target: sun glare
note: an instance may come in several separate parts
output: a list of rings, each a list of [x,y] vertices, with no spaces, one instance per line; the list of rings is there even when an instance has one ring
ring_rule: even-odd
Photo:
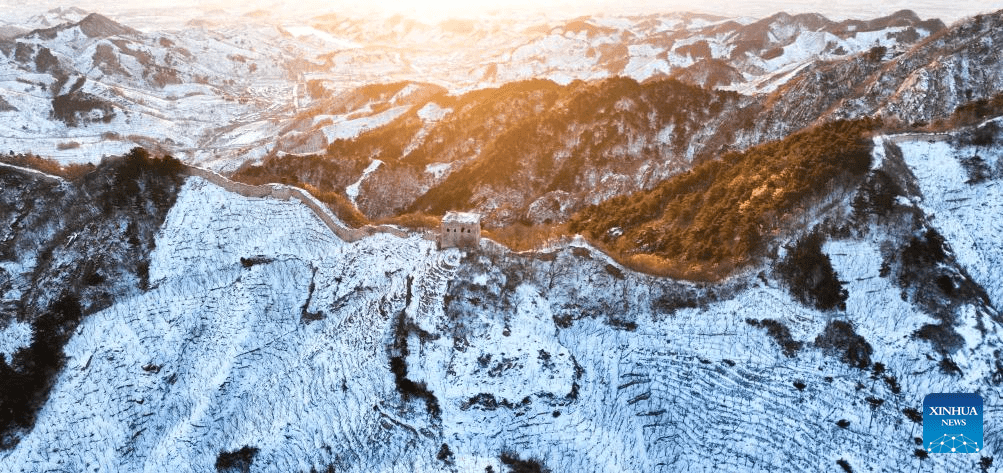
[[[518,0],[501,2],[495,1],[444,0],[421,0],[405,3],[390,3],[378,5],[372,8],[389,13],[400,13],[427,19],[443,19],[451,17],[462,17],[477,16],[501,12],[526,12],[541,13],[576,10],[589,12],[609,2],[601,1],[579,2],[564,0]]]

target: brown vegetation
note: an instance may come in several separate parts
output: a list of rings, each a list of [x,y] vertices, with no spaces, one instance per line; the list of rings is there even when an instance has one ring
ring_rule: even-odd
[[[989,99],[982,99],[971,101],[956,108],[950,119],[950,123],[954,128],[978,124],[985,120],[1003,115],[1003,93],[999,93]]]
[[[663,182],[652,190],[615,198],[584,210],[571,219],[568,227],[571,232],[579,232],[604,245],[627,265],[660,274],[677,273],[721,277],[761,256],[766,240],[792,225],[795,215],[803,213],[820,197],[836,188],[859,180],[869,170],[871,145],[870,134],[879,124],[874,119],[830,123],[794,134],[782,140],[761,145],[742,153],[729,153],[720,159],[703,163],[689,171]]]
[[[528,224],[568,218],[567,214],[537,218],[528,211],[531,204],[549,192],[566,193],[572,202],[563,209],[578,208],[587,190],[595,186],[586,175],[628,173],[656,161],[662,174],[691,165],[683,156],[693,152],[695,159],[709,159],[734,138],[736,130],[749,129],[748,113],[740,113],[747,102],[734,92],[711,91],[670,79],[639,82],[624,77],[592,82],[576,81],[563,87],[548,80],[527,80],[453,96],[429,90],[427,95],[407,99],[412,108],[384,126],[362,132],[358,137],[332,141],[321,156],[269,156],[260,164],[243,166],[233,177],[243,182],[306,182],[320,189],[339,192],[355,181],[375,158],[384,163],[363,182],[357,203],[359,210],[373,220],[406,212],[441,214],[450,210],[478,208],[480,200],[473,198],[486,189],[510,199],[508,211],[485,212],[485,220],[495,224],[509,224],[522,219]],[[350,111],[372,102],[385,104],[403,88],[404,84],[388,84],[353,90],[352,98],[334,100],[329,108],[335,113]],[[429,102],[452,111],[440,120],[426,123],[416,112]],[[440,180],[425,171],[428,164],[451,164],[449,175]],[[711,121],[724,132],[695,140]],[[624,193],[633,190],[612,182],[597,192]]]
[[[410,209],[437,213],[475,206],[474,196],[479,188],[510,189],[527,196],[525,204],[550,191],[564,191],[576,195],[582,188],[595,187],[585,176],[597,169],[622,169],[648,160],[683,154],[703,124],[726,115],[739,101],[738,94],[706,90],[671,79],[640,84],[630,78],[613,78],[595,83],[576,82],[562,88],[545,81],[529,81],[504,87],[495,93],[504,95],[505,101],[485,101],[471,93],[461,98],[461,102],[473,101],[478,105],[457,112],[437,130],[444,139],[418,147],[408,159],[427,164],[440,146],[456,146],[454,131],[447,127],[459,127],[460,137],[471,136],[465,142],[479,143],[481,138],[461,119],[491,124],[491,116],[521,114],[519,121],[513,120],[499,131],[494,127],[478,150],[477,158],[449,175],[446,179],[415,200]],[[668,126],[673,128],[668,144],[656,140],[650,130],[662,130]],[[723,135],[700,144],[707,150],[729,138]],[[537,112],[518,103],[534,96]]]
[[[413,213],[408,213],[381,219],[378,223],[381,225],[394,225],[414,230],[434,230],[440,228],[441,216],[436,216],[418,212]]]
[[[10,154],[6,155],[0,154],[0,162],[22,167],[33,169],[49,174],[65,178],[65,179],[74,180],[94,170],[95,166],[92,164],[69,164],[63,165],[56,161],[38,156],[31,153],[25,154]]]
[[[327,205],[330,210],[341,220],[348,226],[356,228],[369,224],[368,219],[349,201],[347,197],[336,192],[328,192],[322,191],[308,184],[300,184],[297,186],[302,188]]]
[[[251,185],[261,185],[271,183],[279,183],[299,187],[307,191],[330,208],[332,212],[347,225],[358,228],[370,222],[343,193],[327,189],[345,189],[344,175],[348,172],[345,167],[360,172],[364,164],[332,160],[315,160],[307,156],[288,156],[283,158],[282,171],[277,170],[277,161],[268,161],[262,165],[253,165],[249,162],[239,168],[230,178],[235,181]],[[305,176],[313,176],[312,180]]]
[[[521,223],[516,223],[510,225],[494,228],[482,229],[482,236],[498,242],[515,251],[524,251],[537,249],[568,234],[566,225],[553,225],[543,224],[529,225]]]

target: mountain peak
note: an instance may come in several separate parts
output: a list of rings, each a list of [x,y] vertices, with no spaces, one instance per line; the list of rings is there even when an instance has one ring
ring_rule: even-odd
[[[138,34],[138,31],[118,23],[98,13],[91,13],[84,18],[77,24],[83,33],[90,37],[104,37],[120,35]]]
[[[908,9],[902,9],[888,16],[888,18],[893,19],[907,20],[912,23],[918,23],[922,21],[920,17],[912,10]]]
[[[75,26],[79,28],[85,35],[92,38],[139,34],[139,31],[120,24],[98,13],[90,13],[75,23],[71,20],[52,27],[33,30],[25,36],[35,36],[47,39],[55,39],[59,32],[69,29]]]

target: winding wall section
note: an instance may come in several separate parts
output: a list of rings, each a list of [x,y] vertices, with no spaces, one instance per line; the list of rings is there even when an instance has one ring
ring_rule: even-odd
[[[231,192],[247,197],[258,198],[274,198],[284,200],[297,199],[313,211],[316,216],[341,239],[348,242],[353,242],[376,233],[389,233],[402,238],[407,237],[407,233],[395,228],[383,225],[379,226],[367,225],[359,229],[347,227],[328,209],[326,205],[308,192],[300,188],[282,184],[251,185],[231,180],[213,171],[185,164],[185,171],[187,175],[200,177]]]

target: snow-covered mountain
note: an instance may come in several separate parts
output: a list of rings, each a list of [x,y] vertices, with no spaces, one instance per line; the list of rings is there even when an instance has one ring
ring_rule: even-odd
[[[378,219],[404,212],[440,213],[452,209],[477,209],[493,226],[562,222],[589,205],[650,188],[669,177],[727,153],[785,137],[804,128],[843,119],[878,117],[896,128],[917,128],[951,121],[957,107],[999,95],[1001,63],[986,45],[999,43],[1003,16],[998,13],[962,21],[926,39],[912,33],[915,46],[878,46],[844,57],[809,55],[795,62],[800,66],[780,75],[752,96],[730,90],[710,90],[669,77],[650,78],[642,82],[620,77],[562,84],[536,79],[451,95],[434,85],[406,81],[356,89],[314,101],[283,132],[277,148],[285,152],[267,156],[259,166],[242,166],[234,177],[252,182],[290,181],[345,195],[369,218]],[[795,17],[778,15],[725,35],[731,51],[711,60],[752,69],[751,55],[776,42],[753,40],[759,33],[773,39],[782,24],[801,25],[785,33],[789,41],[809,26],[846,34],[883,26],[908,24],[914,16],[903,14],[869,22],[832,23],[812,14]],[[319,90],[328,90],[317,78],[310,83]]]
[[[589,80],[621,75],[641,81],[656,76],[682,76],[702,85],[759,91],[774,87],[780,77],[815,60],[841,59],[882,45],[899,52],[945,26],[938,20],[923,21],[911,11],[904,10],[884,18],[867,21],[851,20],[836,22],[816,14],[789,15],[784,12],[759,20],[679,13],[630,17],[589,16],[537,25],[529,20],[450,20],[431,25],[403,17],[365,21],[332,15],[315,19],[315,27],[364,46],[370,63],[384,62],[402,78],[436,80],[467,87],[490,85],[534,78],[547,78],[563,84],[576,79]],[[356,51],[348,50],[329,55],[329,65],[354,64],[362,59]]]
[[[866,183],[810,217],[852,227],[827,236],[821,250],[846,290],[845,309],[822,310],[798,301],[772,259],[716,284],[694,284],[637,274],[576,238],[533,252],[515,253],[486,240],[477,251],[439,250],[427,238],[378,234],[349,244],[336,238],[311,209],[294,200],[242,197],[195,176],[186,179],[151,243],[137,246],[149,249],[146,287],[113,291],[108,307],[86,316],[66,334],[65,361],[33,426],[4,439],[17,445],[0,453],[0,464],[11,470],[208,471],[244,466],[247,471],[515,471],[537,467],[555,471],[824,471],[845,464],[856,471],[914,468],[988,471],[1001,444],[998,412],[986,409],[986,443],[977,455],[927,455],[922,451],[918,409],[929,392],[979,392],[990,406],[1001,394],[1003,356],[999,350],[999,251],[992,235],[1003,210],[993,193],[999,182],[1000,146],[956,134],[876,136],[868,182],[886,178],[902,182],[886,205],[879,187]],[[34,278],[81,259],[64,260],[5,257],[6,299],[13,307]],[[39,180],[61,193],[78,185],[3,167],[8,196],[30,195]],[[26,325],[41,326],[31,319],[6,321],[0,348],[9,355],[37,342]],[[56,248],[99,236],[85,226],[42,237]],[[19,236],[45,223],[34,209],[12,213]],[[100,281],[113,266],[100,266],[86,281]],[[994,121],[986,126],[994,144],[1003,139]]]
[[[120,154],[137,145],[164,149],[190,161],[203,161],[218,153],[251,157],[263,154],[278,129],[278,121],[293,114],[297,105],[297,75],[295,63],[302,53],[298,42],[285,36],[281,29],[249,20],[250,25],[193,24],[182,30],[144,33],[97,14],[89,14],[80,20],[33,31],[0,42],[0,98],[4,116],[0,147],[20,152],[34,152],[63,160],[96,162],[104,155]]]
[[[565,21],[497,17],[475,20],[452,19],[431,25],[403,17],[373,18],[328,15],[298,20],[282,16],[273,19],[265,12],[251,12],[235,21],[209,9],[180,27],[133,14],[142,31],[129,26],[130,17],[117,20],[73,8],[62,8],[0,27],[0,114],[7,124],[0,133],[0,149],[38,153],[66,161],[98,161],[102,155],[122,154],[136,145],[163,149],[184,160],[231,171],[242,163],[276,151],[297,152],[320,149],[339,138],[353,138],[362,130],[387,123],[394,114],[367,109],[330,111],[328,96],[350,94],[367,85],[400,81],[434,84],[456,94],[521,80],[547,78],[564,85],[576,79],[593,80],[625,75],[638,80],[672,77],[697,85],[757,93],[773,90],[798,71],[820,60],[840,61],[879,46],[896,55],[944,27],[938,20],[922,20],[908,10],[877,20],[833,22],[821,16],[779,14],[758,21],[683,14],[618,17],[594,16]],[[301,120],[330,115],[334,121],[302,130]]]
[[[829,61],[800,71],[770,95],[769,104],[757,121],[757,135],[783,136],[816,121],[865,116],[879,116],[908,125],[923,125],[948,118],[956,108],[972,101],[989,99],[1000,93],[1003,83],[1001,57],[995,51],[995,45],[1002,41],[1003,11],[962,20],[903,53],[889,59],[890,51],[876,50],[882,54],[866,54],[844,61]]]
[[[0,472],[71,471],[453,472],[598,471],[994,471],[1003,442],[999,403],[1003,396],[1003,243],[1003,97],[999,45],[1003,11],[947,26],[905,11],[871,21],[831,21],[818,15],[776,15],[760,20],[677,14],[549,20],[490,18],[428,24],[405,18],[279,17],[253,11],[237,20],[205,9],[182,28],[136,16],[136,24],[66,7],[0,26],[0,149],[11,149],[0,157]],[[923,440],[922,399],[937,392],[975,392],[985,400],[985,438],[975,454],[933,455]],[[559,236],[521,253],[485,237],[475,249],[438,249],[433,231],[383,225],[351,229],[371,219],[427,223],[453,208],[482,212],[486,235],[531,242],[541,228]]]
[[[547,80],[522,81],[453,97],[432,86],[399,82],[364,93],[361,89],[347,96],[371,99],[363,108],[374,110],[355,119],[332,121],[345,115],[321,115],[299,121],[302,127],[288,134],[313,145],[323,143],[309,127],[329,133],[356,128],[351,125],[377,124],[356,137],[335,140],[316,155],[301,156],[279,155],[267,157],[261,165],[242,166],[233,176],[248,182],[298,182],[337,192],[344,191],[364,214],[375,219],[411,211],[439,214],[448,209],[476,208],[494,225],[526,220],[535,223],[563,221],[586,205],[648,187],[691,166],[696,161],[731,145],[728,131],[748,127],[747,113],[754,101],[732,92],[712,91],[668,79],[640,84],[626,77],[562,86]]]

